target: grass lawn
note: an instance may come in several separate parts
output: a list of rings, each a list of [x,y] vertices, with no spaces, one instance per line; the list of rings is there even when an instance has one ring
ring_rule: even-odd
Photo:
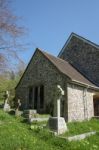
[[[75,142],[69,142],[63,139],[57,138],[59,137],[55,137],[45,129],[35,129],[31,130],[29,124],[25,123],[24,122],[22,118],[15,118],[15,117],[3,112],[4,111],[0,110],[0,150],[75,150],[98,150],[99,148],[99,136],[98,132],[97,134],[83,140]],[[94,119],[88,122],[76,123],[68,123],[69,132],[64,135],[65,136],[73,135],[90,131],[99,131],[99,121]]]
[[[89,121],[78,122],[68,123],[67,125],[69,129],[69,132],[67,132],[63,135],[67,136],[71,136],[75,135],[89,132],[94,131],[99,131],[99,120],[97,119],[92,119]]]

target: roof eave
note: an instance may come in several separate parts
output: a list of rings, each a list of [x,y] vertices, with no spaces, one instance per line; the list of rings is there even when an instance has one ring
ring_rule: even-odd
[[[84,86],[91,89],[98,90],[99,92],[99,87],[90,85],[76,80],[72,79],[71,80],[71,81],[76,83],[76,84]]]

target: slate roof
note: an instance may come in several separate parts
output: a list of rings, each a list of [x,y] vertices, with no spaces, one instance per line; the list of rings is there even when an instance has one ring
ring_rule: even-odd
[[[62,53],[65,49],[69,43],[73,36],[74,37],[75,37],[79,39],[92,46],[93,47],[94,47],[99,50],[99,45],[81,36],[77,34],[72,32],[66,42],[61,50],[58,55],[58,57],[60,57]]]
[[[97,86],[83,76],[80,72],[75,69],[77,68],[74,68],[71,64],[66,61],[62,59],[49,54],[45,52],[40,50],[41,49],[36,49],[39,50],[51,63],[55,66],[56,66],[57,69],[62,73],[67,76],[73,81],[78,82],[82,84],[89,85],[90,87],[99,88]]]
[[[71,64],[86,78],[94,84],[99,87],[99,45],[96,44],[78,35],[74,33],[72,33],[68,39],[60,52],[58,56],[59,57],[62,59],[66,60]]]

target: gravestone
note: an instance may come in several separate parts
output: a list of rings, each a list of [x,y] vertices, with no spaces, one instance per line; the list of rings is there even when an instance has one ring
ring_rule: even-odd
[[[20,116],[21,114],[19,110],[19,109],[21,105],[20,99],[19,98],[16,104],[15,116]]]
[[[10,110],[10,105],[8,103],[9,96],[9,92],[7,91],[6,91],[4,96],[5,98],[3,110],[7,112],[11,111]]]
[[[63,94],[64,96],[64,92],[60,86],[58,84],[57,88],[60,90],[61,94],[59,97],[59,99],[57,99],[57,116],[55,117],[50,117],[48,123],[49,128],[53,131],[56,132],[58,133],[56,134],[62,134],[66,132],[68,130],[66,124],[65,119],[62,117],[60,117],[60,104],[62,96]]]
[[[6,104],[5,102],[3,110],[6,112],[9,112],[10,110],[10,106],[7,102]]]

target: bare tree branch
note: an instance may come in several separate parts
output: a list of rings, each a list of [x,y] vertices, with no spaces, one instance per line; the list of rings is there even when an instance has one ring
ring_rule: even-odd
[[[13,14],[13,13],[10,7],[10,1],[12,0],[8,1],[10,0],[0,0],[0,71],[4,69],[4,71],[7,66],[8,68],[11,62],[9,59],[16,59],[16,60],[21,62],[22,61],[18,55],[17,50],[19,49],[23,49],[22,43],[21,45],[19,42],[19,38],[23,36],[25,32],[25,31],[24,27],[20,27],[17,23],[19,18]]]

